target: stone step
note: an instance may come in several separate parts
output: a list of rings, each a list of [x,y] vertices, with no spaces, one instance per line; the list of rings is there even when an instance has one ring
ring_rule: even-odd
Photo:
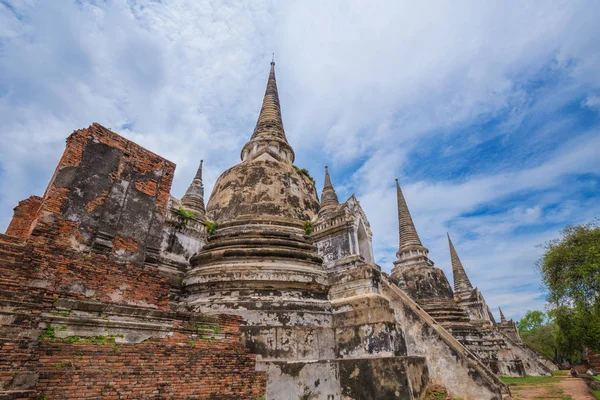
[[[437,309],[435,310],[425,310],[431,315],[454,315],[463,317],[467,317],[467,315],[459,310],[445,309]]]

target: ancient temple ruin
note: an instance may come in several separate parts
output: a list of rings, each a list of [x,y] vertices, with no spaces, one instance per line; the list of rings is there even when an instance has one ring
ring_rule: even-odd
[[[480,292],[470,282],[450,241],[455,287],[453,292],[443,271],[435,267],[418,235],[398,184],[399,252],[390,277],[374,261],[370,224],[355,195],[340,203],[325,166],[325,183],[320,199],[311,176],[294,165],[295,153],[284,132],[273,62],[255,130],[240,152],[241,161],[220,175],[205,206],[202,165],[181,200],[169,194],[176,165],[97,124],[73,133],[43,197],[34,196],[19,203],[6,234],[0,236],[0,331],[0,397],[34,399],[119,398],[230,399],[419,399],[430,387],[443,387],[454,399],[509,399],[510,391],[497,375],[548,374],[538,356],[521,343],[513,323],[503,320],[496,324]]]

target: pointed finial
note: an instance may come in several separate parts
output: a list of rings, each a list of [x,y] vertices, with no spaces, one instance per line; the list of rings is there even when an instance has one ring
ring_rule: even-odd
[[[454,283],[454,288],[455,292],[459,292],[470,291],[473,289],[472,285],[464,269],[449,235],[449,233],[447,233],[448,240],[450,252]]]
[[[501,323],[506,323],[507,321],[500,307],[498,307],[500,315],[501,321]]]
[[[198,180],[202,181],[202,176],[203,160],[200,160],[200,164],[194,179],[198,179]]]
[[[204,216],[205,211],[204,198],[204,190],[202,178],[203,160],[200,160],[199,166],[195,176],[182,199],[182,205],[199,213],[199,216]]]
[[[329,206],[335,206],[339,204],[339,200],[331,182],[328,170],[328,166],[325,166],[325,172],[324,185],[321,197],[321,210],[322,210]]]
[[[399,250],[398,254],[402,252],[405,248],[416,246],[423,247],[417,232],[413,221],[404,197],[397,178],[395,179],[397,191],[397,202],[399,238]]]
[[[269,151],[271,155],[280,161],[293,164],[295,156],[293,150],[287,141],[283,125],[274,67],[275,63],[272,61],[262,105],[255,128],[250,140],[244,146],[240,154],[242,161],[251,160],[261,155],[260,150]]]
[[[274,57],[274,53],[272,53],[272,58],[271,65],[275,65]]]
[[[330,178],[328,170],[328,166],[325,166],[325,171],[324,188],[329,187],[333,189],[333,187]]]

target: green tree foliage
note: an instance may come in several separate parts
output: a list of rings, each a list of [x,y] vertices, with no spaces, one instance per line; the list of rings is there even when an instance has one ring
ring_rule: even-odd
[[[523,342],[550,360],[559,361],[565,357],[559,355],[559,347],[557,342],[558,330],[552,319],[547,316],[544,312],[537,310],[529,310],[522,319],[517,322],[517,327]]]
[[[542,276],[542,281],[549,291],[550,314],[559,329],[558,344],[565,353],[573,353],[582,351],[584,347],[588,347],[596,351],[600,351],[600,227],[595,224],[588,224],[567,227],[563,230],[560,237],[545,244],[545,252],[538,262],[537,266]]]
[[[538,310],[530,311],[525,314],[524,318],[518,321],[517,325],[521,338],[525,344],[529,346],[545,357],[558,363],[566,360],[571,361],[579,358],[580,354],[578,352],[574,352],[564,345],[564,338],[561,334],[560,330],[551,315],[547,315],[543,312]]]
[[[546,322],[547,318],[544,312],[537,310],[529,310],[522,319],[517,322],[517,326],[519,333],[532,332],[536,330]]]
[[[532,331],[528,331],[521,333],[521,337],[522,341],[542,355],[550,360],[559,361],[562,357],[559,356],[559,351],[556,339],[557,335],[557,327],[553,324],[544,324],[546,325],[541,325],[536,329]]]

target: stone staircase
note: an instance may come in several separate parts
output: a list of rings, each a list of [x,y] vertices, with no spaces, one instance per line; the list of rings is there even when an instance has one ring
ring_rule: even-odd
[[[452,299],[434,298],[436,299],[431,299],[423,300],[422,308],[447,330],[451,332],[456,337],[465,337],[473,335],[477,335],[477,328],[471,324],[470,320],[466,312]]]
[[[498,355],[500,351],[508,346],[504,339],[493,331],[492,327],[480,324],[473,323],[469,318],[465,310],[461,308],[454,299],[436,298],[430,299],[422,300],[422,308],[441,325],[448,331],[467,349],[474,354],[491,370],[497,374],[512,376],[524,376],[523,363],[519,360],[500,360]]]
[[[29,287],[27,274],[23,266],[24,240],[15,237],[0,234],[0,399],[21,399],[35,397],[34,385],[37,378],[31,373],[34,369],[38,356],[35,351],[38,341],[33,339],[39,337],[40,310],[43,297],[42,289],[38,289]]]

